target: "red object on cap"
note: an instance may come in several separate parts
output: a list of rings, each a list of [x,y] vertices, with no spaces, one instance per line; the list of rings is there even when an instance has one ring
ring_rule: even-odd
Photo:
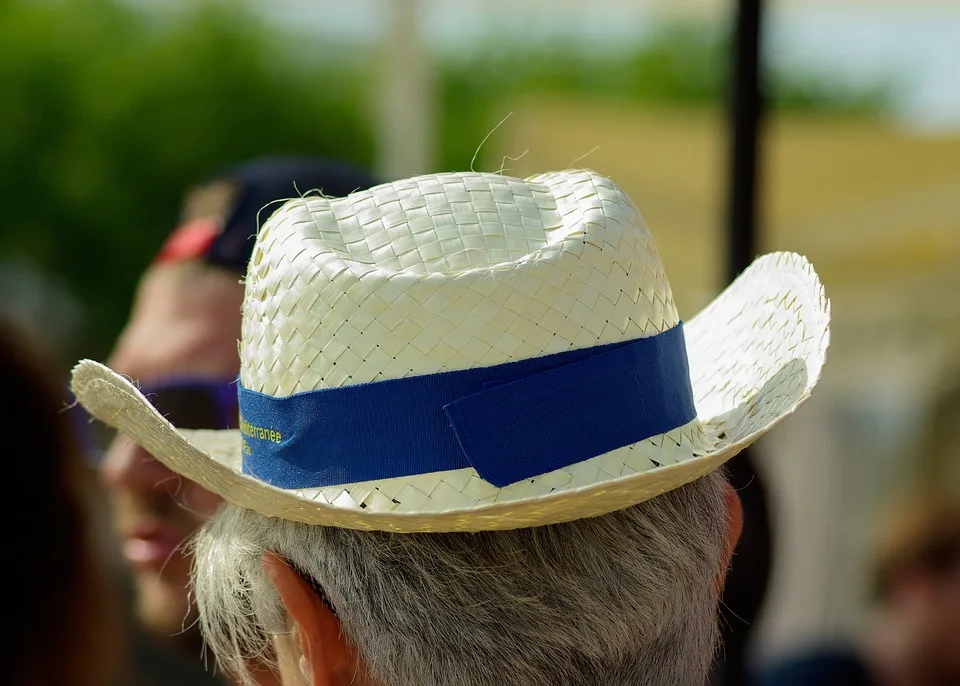
[[[220,223],[212,219],[198,219],[187,222],[174,230],[155,257],[155,262],[160,263],[172,262],[204,258],[208,253],[210,248],[220,231]]]

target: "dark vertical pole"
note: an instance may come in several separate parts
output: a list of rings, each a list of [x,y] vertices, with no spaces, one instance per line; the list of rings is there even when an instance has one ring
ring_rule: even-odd
[[[731,71],[729,194],[728,198],[726,268],[727,281],[732,280],[750,264],[757,252],[758,141],[763,112],[763,100],[760,81],[759,56],[762,0],[737,0]],[[739,494],[743,506],[744,524],[723,595],[722,614],[723,647],[721,651],[722,658],[713,682],[725,686],[742,686],[748,683],[749,639],[766,595],[772,560],[771,528],[765,487],[755,470],[751,451],[745,451],[730,461],[728,468],[729,479]]]
[[[728,244],[726,258],[726,277],[731,280],[749,265],[756,253],[758,133],[762,116],[763,103],[760,86],[759,59],[761,0],[738,0],[731,69],[731,86],[730,124],[731,136],[728,217]]]

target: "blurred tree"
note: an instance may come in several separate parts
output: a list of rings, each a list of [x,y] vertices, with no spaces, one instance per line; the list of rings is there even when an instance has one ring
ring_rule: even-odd
[[[3,255],[31,262],[66,282],[83,307],[84,333],[61,352],[67,355],[103,355],[125,319],[136,280],[174,222],[184,188],[224,164],[261,154],[286,153],[337,155],[364,164],[371,162],[372,142],[355,65],[333,48],[323,61],[300,62],[260,20],[238,3],[200,2],[171,15],[148,15],[113,0],[50,1],[6,0],[0,3],[0,193],[5,205],[0,225]]]

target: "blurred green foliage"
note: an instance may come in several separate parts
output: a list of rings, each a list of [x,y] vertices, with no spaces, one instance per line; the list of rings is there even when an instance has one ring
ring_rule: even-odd
[[[323,63],[299,64],[281,44],[281,37],[264,29],[262,22],[233,3],[196,3],[168,21],[158,22],[112,0],[78,0],[71,2],[5,1],[0,3],[0,195],[5,203],[0,226],[3,256],[22,256],[49,272],[59,274],[83,306],[85,323],[80,340],[71,341],[69,354],[103,355],[124,321],[137,278],[177,220],[180,200],[186,186],[203,178],[222,165],[260,154],[285,153],[340,155],[367,164],[373,155],[370,127],[362,116],[360,84],[338,65],[343,56],[331,55]]]
[[[60,351],[66,356],[103,356],[125,319],[136,280],[176,220],[183,189],[224,165],[262,154],[292,153],[337,156],[370,165],[374,153],[370,117],[376,81],[372,63],[360,54],[319,39],[306,51],[237,1],[180,3],[178,12],[149,13],[115,0],[0,0],[0,193],[5,205],[0,225],[1,257],[28,260],[46,273],[59,275],[83,308],[83,331]],[[438,169],[466,169],[480,140],[521,99],[540,92],[697,106],[719,103],[725,91],[728,44],[722,31],[695,26],[671,26],[658,30],[629,53],[594,53],[545,47],[524,50],[502,40],[438,60],[440,111]],[[783,106],[857,111],[882,105],[882,92],[848,93],[773,75],[773,93]]]

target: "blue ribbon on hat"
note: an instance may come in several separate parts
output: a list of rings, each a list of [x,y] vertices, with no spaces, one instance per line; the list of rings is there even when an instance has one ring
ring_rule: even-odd
[[[238,386],[244,472],[275,486],[288,489],[329,486],[473,467],[484,480],[499,487],[559,469],[680,427],[696,418],[682,323],[655,336],[485,367],[305,392],[283,397],[269,396]]]

